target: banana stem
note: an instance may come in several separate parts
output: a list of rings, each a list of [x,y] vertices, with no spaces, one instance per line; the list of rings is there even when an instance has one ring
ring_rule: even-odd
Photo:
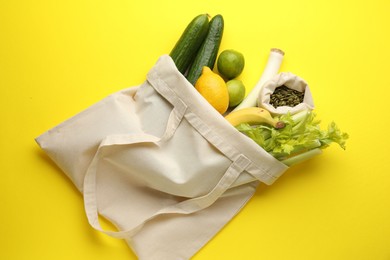
[[[248,107],[252,107],[257,106],[258,95],[259,95],[261,89],[265,82],[272,78],[274,76],[278,73],[282,63],[284,55],[284,52],[281,50],[276,48],[272,48],[270,52],[268,60],[265,68],[259,81],[258,82],[247,96],[233,111]]]

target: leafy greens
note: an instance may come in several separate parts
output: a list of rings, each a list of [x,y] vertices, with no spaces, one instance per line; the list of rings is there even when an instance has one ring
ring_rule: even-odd
[[[267,125],[257,125],[241,124],[236,127],[239,131],[243,133],[253,140],[265,150],[279,160],[284,161],[289,165],[294,164],[304,159],[308,156],[313,156],[319,153],[321,149],[328,147],[332,143],[337,143],[342,149],[346,149],[346,141],[349,137],[347,133],[342,133],[334,122],[329,124],[326,130],[320,129],[320,121],[316,119],[316,114],[309,110],[305,110],[293,115],[289,114],[281,115],[278,120],[285,122],[285,128],[277,129]],[[292,160],[295,156],[296,160]]]

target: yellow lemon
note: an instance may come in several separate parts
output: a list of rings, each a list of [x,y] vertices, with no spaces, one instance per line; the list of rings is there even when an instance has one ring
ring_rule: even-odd
[[[226,112],[228,108],[229,104],[229,95],[227,87],[225,82],[222,77],[215,73],[208,67],[204,66],[202,70],[202,74],[195,83],[195,87],[198,91],[217,111],[222,114]]]

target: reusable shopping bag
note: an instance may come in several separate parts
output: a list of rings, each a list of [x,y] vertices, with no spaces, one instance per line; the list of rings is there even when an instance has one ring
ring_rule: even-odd
[[[260,91],[258,98],[258,105],[268,110],[271,114],[276,115],[280,115],[289,113],[294,114],[304,110],[314,110],[314,105],[313,98],[309,87],[306,81],[300,77],[290,72],[282,72],[277,74],[269,80],[265,82]],[[271,96],[277,87],[283,86],[283,85],[291,89],[299,91],[304,93],[303,102],[293,107],[287,106],[280,106],[276,108],[270,104]]]
[[[195,89],[176,68],[174,63],[168,55],[163,55],[149,72],[143,84],[116,92],[36,138],[38,144],[72,181],[77,188],[83,195],[86,215],[92,227],[111,236],[124,239],[140,259],[151,260],[162,260],[189,259],[238,213],[256,191],[257,186],[260,182],[270,185],[288,168],[266,152],[254,142],[231,126]],[[117,230],[104,230],[99,223],[99,215],[103,216],[115,225]]]

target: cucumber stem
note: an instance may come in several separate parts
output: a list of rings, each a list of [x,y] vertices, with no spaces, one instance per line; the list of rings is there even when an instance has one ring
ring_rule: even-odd
[[[278,73],[281,66],[282,60],[283,62],[284,53],[282,50],[275,48],[271,48],[270,52],[266,66],[263,72],[261,77],[258,82],[247,96],[233,111],[248,107],[252,107],[257,106],[258,95],[259,95],[261,89],[265,82],[272,78],[274,76]]]

